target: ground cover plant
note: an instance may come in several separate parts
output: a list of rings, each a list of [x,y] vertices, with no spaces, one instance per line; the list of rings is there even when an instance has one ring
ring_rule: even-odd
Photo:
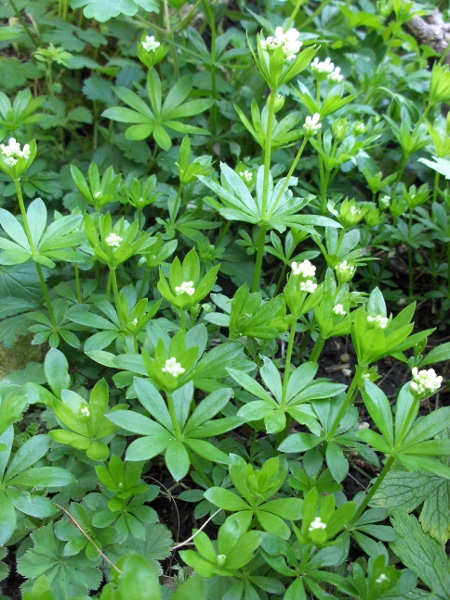
[[[0,583],[4,599],[199,600],[448,599],[450,571],[446,549],[450,533],[450,409],[446,387],[449,360],[450,206],[450,70],[445,32],[450,18],[448,3],[391,0],[226,2],[169,0],[8,0],[0,4],[0,341],[2,352],[0,394]]]

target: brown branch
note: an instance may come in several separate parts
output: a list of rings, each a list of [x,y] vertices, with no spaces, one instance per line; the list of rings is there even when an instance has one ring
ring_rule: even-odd
[[[450,39],[450,24],[444,22],[442,15],[438,9],[437,9],[425,18],[416,15],[409,21],[406,24],[418,41],[422,44],[430,46],[434,50],[441,55],[447,52]],[[445,56],[444,63],[450,64],[450,52]]]

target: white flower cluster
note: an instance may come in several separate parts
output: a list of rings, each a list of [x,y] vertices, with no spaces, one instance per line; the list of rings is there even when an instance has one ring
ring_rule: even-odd
[[[320,122],[321,117],[319,113],[315,113],[312,117],[307,115],[303,126],[305,135],[309,135],[310,136],[314,135],[322,128],[322,124]]]
[[[315,276],[316,268],[309,260],[304,260],[302,263],[292,262],[291,266],[293,275],[297,276],[301,276],[306,278]]]
[[[187,295],[192,296],[195,292],[194,282],[192,281],[188,281],[186,282],[182,282],[180,286],[175,286],[175,291],[176,295],[189,294]]]
[[[317,290],[318,285],[311,280],[308,280],[300,282],[300,291],[309,293],[313,293]]]
[[[172,357],[166,360],[165,365],[162,369],[162,372],[167,373],[173,376],[173,377],[177,377],[185,372],[185,370],[181,365],[176,359],[175,357]]]
[[[322,521],[320,517],[316,517],[311,523],[308,529],[308,531],[312,532],[313,531],[319,529],[326,529],[327,525],[324,523]]]
[[[368,323],[373,324],[374,327],[377,328],[385,329],[388,325],[389,319],[388,317],[383,317],[382,315],[378,315],[372,316],[368,315],[367,318]]]
[[[247,170],[244,171],[240,173],[241,178],[248,182],[248,183],[252,181],[253,177],[253,175],[251,171]]]
[[[328,56],[324,61],[320,61],[317,56],[311,64],[311,67],[314,72],[319,75],[326,75],[328,80],[336,83],[340,83],[343,79],[343,75],[340,74],[340,68],[335,66]]]
[[[381,583],[385,581],[389,581],[389,578],[383,573],[382,573],[375,579],[376,583]]]
[[[15,166],[20,158],[25,158],[28,160],[30,156],[30,144],[25,144],[22,150],[19,142],[17,142],[15,138],[10,138],[8,144],[0,144],[0,150],[4,158],[3,159],[5,163],[9,166]]]
[[[379,201],[381,209],[382,208],[389,208],[390,204],[391,198],[389,195],[385,195],[381,197],[380,197]]]
[[[138,320],[139,319],[135,318],[131,321],[131,323],[133,326],[137,326],[138,324]]]
[[[342,261],[336,265],[335,270],[338,274],[351,276],[355,273],[356,267],[348,264],[347,260]]]
[[[268,51],[272,51],[277,48],[281,47],[285,56],[285,61],[288,62],[295,60],[296,56],[300,51],[302,44],[298,39],[301,34],[294,28],[284,32],[282,27],[277,27],[275,31],[275,36],[270,36],[265,39],[260,39],[260,45],[263,50]]]
[[[353,205],[353,206],[350,207],[350,214],[353,216],[357,216],[361,215],[362,210]]]
[[[105,239],[105,241],[110,247],[115,248],[119,248],[123,239],[122,237],[118,235],[113,232],[111,232]]]
[[[347,314],[342,304],[339,303],[335,305],[332,310],[333,314],[345,316]]]
[[[87,417],[91,416],[91,413],[88,407],[86,406],[83,407],[79,410],[81,416]]]
[[[142,46],[146,52],[153,52],[157,50],[160,46],[160,42],[156,41],[155,37],[153,36],[146,36],[145,40],[142,42]]]
[[[434,369],[422,370],[419,371],[417,367],[412,368],[412,381],[410,385],[411,390],[420,396],[427,396],[437,391],[440,387],[443,380],[443,376],[437,376]]]

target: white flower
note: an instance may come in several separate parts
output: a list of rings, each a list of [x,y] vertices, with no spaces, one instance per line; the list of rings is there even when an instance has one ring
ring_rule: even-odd
[[[334,83],[340,83],[343,79],[344,78],[342,74],[340,74],[340,68],[338,67],[336,67],[333,72],[328,75],[328,80]]]
[[[132,325],[137,326],[138,324],[138,319],[136,318],[134,318],[131,322]]]
[[[167,373],[173,376],[173,377],[177,377],[185,372],[185,370],[181,365],[176,359],[175,357],[172,357],[166,360],[165,365],[162,369],[162,372]]]
[[[343,305],[339,303],[335,305],[332,310],[333,314],[345,316],[346,314],[346,312]]]
[[[388,208],[390,204],[391,199],[389,195],[383,195],[379,200],[380,206],[383,208]]]
[[[181,282],[183,283],[179,286],[175,286],[175,291],[176,295],[181,295],[185,293],[191,296],[195,293],[194,281],[188,281],[186,282]]]
[[[369,423],[365,421],[362,422],[358,424],[360,425],[358,427],[360,431],[363,430],[369,429],[370,427]],[[363,378],[365,378],[364,375]],[[368,375],[367,373],[366,375]]]
[[[336,265],[335,269],[338,274],[344,275],[348,275],[352,276],[355,273],[356,267],[348,264],[347,260],[342,261]]]
[[[303,125],[304,129],[305,135],[314,135],[321,129],[322,125],[319,121],[321,117],[319,113],[315,113],[311,118],[311,116],[307,116]]]
[[[300,263],[294,261],[291,265],[292,271],[295,276],[301,275],[301,276],[306,278],[315,276],[316,268],[309,260],[305,260]]]
[[[316,283],[315,283],[311,280],[305,280],[307,281],[302,281],[300,284],[300,290],[304,292],[310,293],[314,293],[318,287]]]
[[[385,581],[389,581],[389,578],[383,573],[382,573],[375,579],[376,583],[381,583]]]
[[[442,386],[443,376],[437,376],[434,369],[422,370],[419,371],[417,367],[412,368],[412,381],[410,385],[411,390],[418,396],[427,396],[437,391]]]
[[[87,406],[85,406],[80,409],[80,414],[85,417],[88,417],[92,414]]]
[[[301,48],[302,42],[298,41],[300,34],[295,28],[291,29],[286,32],[284,32],[282,27],[277,27],[275,31],[275,36],[270,36],[265,39],[260,39],[260,45],[263,50],[268,51],[272,51],[277,48],[281,47],[285,56],[285,61],[290,62],[295,59]]]
[[[312,532],[313,531],[319,529],[326,529],[327,525],[324,523],[322,521],[320,517],[316,517],[311,523],[308,529],[308,531]]]
[[[24,145],[23,149],[21,149],[20,143],[17,142],[15,138],[10,138],[8,144],[0,144],[0,150],[3,156],[3,159],[6,164],[10,166],[15,166],[20,158],[24,158],[28,160],[30,156],[30,145],[28,144]]]
[[[355,133],[359,135],[364,134],[367,130],[367,125],[362,121],[359,122],[354,125],[354,129]]]
[[[123,240],[123,238],[113,232],[111,232],[105,239],[105,241],[110,247],[115,248],[119,248],[121,243]]]
[[[350,207],[350,214],[354,216],[356,216],[360,215],[362,211],[354,205]]]
[[[160,46],[160,42],[156,41],[154,36],[146,36],[145,40],[142,42],[142,46],[146,52],[153,52],[157,50]]]
[[[320,61],[317,56],[311,64],[311,67],[314,72],[318,74],[326,74],[328,75],[334,72],[334,64],[328,56],[324,61]]]
[[[252,181],[253,177],[252,171],[246,170],[241,173],[241,176],[245,181],[250,182]]]
[[[379,328],[384,329],[388,326],[389,318],[378,315],[372,316],[368,315],[367,317],[367,321],[371,324],[373,324],[375,328]]]

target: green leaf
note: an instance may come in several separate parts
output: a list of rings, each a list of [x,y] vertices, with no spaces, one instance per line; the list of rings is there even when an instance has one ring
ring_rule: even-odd
[[[234,511],[248,510],[250,507],[245,501],[236,494],[226,489],[218,487],[212,487],[205,492],[204,497],[213,504],[225,510]]]
[[[0,545],[5,545],[14,533],[16,526],[16,514],[15,509],[11,501],[2,490],[0,493]]]
[[[76,481],[74,476],[68,471],[62,468],[54,467],[42,467],[38,468],[34,467],[21,473],[13,478],[8,480],[8,484],[16,486],[37,487],[45,488],[46,487],[58,487],[72,484]]]
[[[432,349],[423,359],[420,363],[420,368],[439,362],[446,361],[450,360],[450,342],[439,345]]]
[[[138,11],[139,6],[143,6],[144,10],[159,13],[159,7],[157,3],[152,0],[72,0],[71,4],[72,8],[77,8],[84,7],[83,14],[88,19],[94,19],[102,23],[107,21],[112,18],[115,18],[122,14],[132,18]]]
[[[40,576],[45,574],[52,591],[59,600],[67,600],[72,596],[87,594],[89,590],[97,590],[103,578],[102,572],[87,558],[81,554],[70,558],[64,554],[65,544],[56,538],[53,531],[53,524],[50,523],[30,534],[35,546],[18,560],[18,572],[31,581],[24,589],[30,589],[32,581]]]
[[[390,471],[382,482],[370,505],[390,509],[401,508],[409,513],[424,503],[419,519],[425,532],[429,533],[434,538],[444,545],[450,537],[450,481],[425,472],[410,472],[405,470],[399,465]]]
[[[45,455],[48,451],[52,442],[48,435],[41,434],[31,438],[22,445],[16,453],[6,473],[5,480],[9,480],[23,472]]]
[[[364,402],[372,418],[380,431],[390,446],[393,447],[394,443],[393,423],[392,414],[389,402],[384,393],[373,383],[369,381],[365,381],[365,392],[363,392],[363,396]]]
[[[189,471],[190,465],[190,460],[189,455],[183,443],[176,441],[170,441],[165,454],[165,461],[168,469],[176,481],[178,481],[185,477]]]
[[[134,554],[125,557],[123,562],[120,566],[122,573],[120,577],[120,596],[121,600],[161,600],[162,597],[158,579],[155,569],[149,561],[141,555]]]
[[[396,510],[391,521],[395,531],[399,538],[396,542],[391,544],[391,548],[407,567],[417,574],[424,583],[440,598],[447,598],[450,587],[450,567],[448,558],[443,547],[424,532],[416,518],[400,510]]]
[[[328,442],[326,450],[326,457],[327,465],[334,479],[339,483],[344,480],[348,473],[349,469],[349,463],[347,459],[339,446],[333,442]]]
[[[44,368],[47,381],[54,394],[60,399],[62,389],[69,389],[70,385],[70,377],[68,374],[69,365],[65,355],[57,349],[51,348],[47,354],[44,363]]]

